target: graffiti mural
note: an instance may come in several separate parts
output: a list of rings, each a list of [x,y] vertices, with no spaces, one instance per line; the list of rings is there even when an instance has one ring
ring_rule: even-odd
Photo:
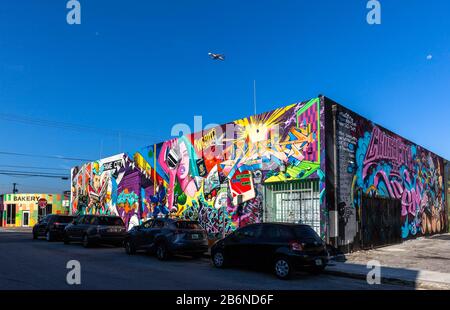
[[[211,236],[221,236],[234,230],[238,227],[262,221],[264,184],[308,179],[312,178],[324,180],[324,174],[321,169],[322,148],[320,137],[321,128],[320,115],[320,100],[318,99],[295,104],[269,112],[242,119],[196,133],[175,138],[165,142],[145,147],[134,152],[126,153],[85,164],[72,170],[72,189],[71,206],[73,214],[109,214],[121,216],[129,229],[148,218],[166,216],[198,220]],[[321,183],[320,189],[325,192],[325,186]]]
[[[91,162],[72,169],[71,210],[73,214],[105,214],[121,216],[129,230],[149,218],[164,217],[197,220],[207,231],[211,239],[220,237],[242,226],[275,218],[273,214],[288,214],[281,208],[297,209],[299,214],[305,210],[312,214],[308,219],[324,239],[349,250],[361,243],[364,215],[368,214],[363,203],[370,200],[372,207],[377,205],[378,200],[395,201],[395,205],[400,207],[401,224],[398,232],[403,239],[442,232],[448,228],[448,205],[446,185],[450,168],[441,157],[375,124],[325,97],[321,97],[245,118],[128,152]],[[296,198],[276,202],[274,191],[287,191],[289,185],[317,184],[310,202]],[[312,201],[320,206],[312,213]],[[297,222],[303,219],[299,215],[289,221]],[[398,211],[391,204],[384,209]],[[375,209],[370,214],[378,214],[381,210]],[[276,220],[284,220],[281,215]]]
[[[443,231],[447,226],[447,220],[445,214],[445,194],[443,184],[444,171],[443,160],[435,155],[420,147],[406,142],[399,138],[383,132],[380,128],[374,127],[371,133],[366,133],[364,137],[360,139],[361,144],[358,150],[357,161],[358,168],[357,173],[357,184],[366,194],[382,196],[400,199],[402,206],[401,214],[404,224],[402,231],[402,238],[412,236],[436,233]]]
[[[444,185],[444,159],[378,126],[342,107],[339,107],[337,116],[338,156],[339,190],[338,188],[340,225],[345,231],[345,239],[350,241],[357,237],[361,211],[365,207],[361,202],[363,196],[397,199],[401,202],[401,235],[403,239],[446,231],[448,224],[446,213],[446,197]]]

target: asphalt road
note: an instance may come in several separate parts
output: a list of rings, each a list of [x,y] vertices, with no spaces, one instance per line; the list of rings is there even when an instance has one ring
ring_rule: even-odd
[[[143,253],[132,256],[126,255],[122,248],[115,248],[106,246],[86,249],[78,244],[65,245],[61,242],[54,242],[50,243],[44,240],[32,240],[31,233],[0,232],[0,290],[15,289],[21,290],[48,289],[63,289],[72,290],[76,289],[149,290],[164,290],[168,289],[187,290],[218,290],[222,289],[245,290],[319,290],[389,289],[412,289],[404,286],[386,285],[369,286],[365,281],[327,275],[316,276],[303,273],[299,273],[290,281],[280,281],[272,275],[264,272],[231,268],[223,270],[212,267],[208,259],[204,258],[197,260],[184,257],[177,257],[165,262],[160,262],[154,257]],[[69,260],[78,260],[81,265],[81,285],[67,285],[66,276],[69,271],[65,266]]]

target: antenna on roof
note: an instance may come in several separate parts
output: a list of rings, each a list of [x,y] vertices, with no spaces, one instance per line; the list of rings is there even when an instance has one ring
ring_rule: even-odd
[[[258,114],[257,113],[256,102],[256,80],[254,80],[253,83],[253,97],[254,111],[254,115]]]

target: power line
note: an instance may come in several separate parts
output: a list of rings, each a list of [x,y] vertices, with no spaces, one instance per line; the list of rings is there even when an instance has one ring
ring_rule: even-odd
[[[143,139],[159,139],[156,136],[147,134],[136,133],[128,131],[113,130],[86,125],[75,124],[64,122],[41,119],[33,117],[29,117],[20,115],[16,115],[7,113],[0,113],[0,119],[7,121],[13,122],[17,122],[29,125],[32,125],[44,127],[51,127],[60,129],[64,129],[76,131],[88,132],[92,134],[100,134],[107,135],[115,137],[122,136],[126,136],[130,138]]]
[[[17,176],[36,177],[53,178],[57,178],[65,180],[66,180],[70,179],[68,175],[61,175],[50,173],[27,172],[22,171],[4,170],[0,170],[0,175]]]
[[[26,193],[36,193],[40,192],[57,193],[67,190],[66,185],[43,186],[40,184],[32,184],[20,182],[16,184],[19,185],[21,189],[19,192]],[[0,183],[0,194],[2,193],[9,192],[11,185],[11,183]]]
[[[0,151],[0,155],[6,155],[21,156],[39,158],[58,159],[62,160],[77,161],[83,161],[88,162],[93,160],[88,159],[80,158],[67,157],[55,155],[42,155],[32,154],[18,153],[14,152]]]
[[[61,168],[43,167],[30,166],[14,165],[0,165],[0,167],[7,168],[12,168],[29,169],[46,170],[63,171],[67,171],[71,169],[69,168]]]

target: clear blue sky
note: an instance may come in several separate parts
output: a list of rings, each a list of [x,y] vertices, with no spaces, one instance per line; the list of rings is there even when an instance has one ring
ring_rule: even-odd
[[[223,123],[252,114],[253,79],[257,81],[258,113],[323,94],[388,128],[450,159],[450,18],[450,0],[382,0],[382,25],[372,27],[366,23],[366,0],[224,1],[209,0],[141,1],[82,0],[82,25],[71,26],[66,23],[66,0],[2,0],[0,7],[0,112],[27,117],[146,134],[147,138],[122,139],[121,147],[124,151],[167,139],[173,124],[180,122],[192,124],[194,115],[202,115],[205,123]],[[119,153],[119,139],[96,130],[91,133],[44,127],[0,120],[0,151],[69,156],[95,159]],[[21,191],[61,191],[69,188],[67,181],[27,178],[15,178],[0,176],[0,192],[11,191],[11,182],[17,182]],[[0,155],[0,165],[28,165],[64,169],[78,163],[64,160],[5,156]],[[225,62],[212,62],[207,55],[210,50],[225,53],[227,58]]]

